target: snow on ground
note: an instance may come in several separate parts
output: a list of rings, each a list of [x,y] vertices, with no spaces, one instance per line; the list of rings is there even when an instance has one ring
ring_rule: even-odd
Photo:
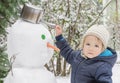
[[[120,52],[118,52],[118,56],[119,56],[117,59],[117,63],[114,65],[113,69],[113,73],[112,80],[113,78],[113,83],[120,83],[120,57]],[[70,76],[66,77],[56,77],[57,81],[57,83],[70,83]],[[118,65],[118,63],[119,63],[119,64]]]
[[[113,78],[112,76],[113,80],[113,83],[120,83],[120,64],[115,64],[115,66],[113,68]]]
[[[70,83],[70,76],[66,76],[68,77],[56,77],[57,83]]]

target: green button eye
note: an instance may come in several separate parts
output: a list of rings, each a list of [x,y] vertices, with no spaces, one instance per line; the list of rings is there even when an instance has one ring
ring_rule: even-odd
[[[43,40],[47,37],[43,34],[42,33],[41,37]]]

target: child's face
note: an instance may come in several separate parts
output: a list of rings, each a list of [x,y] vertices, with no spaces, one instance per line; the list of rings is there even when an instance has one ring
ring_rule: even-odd
[[[83,48],[83,53],[86,57],[91,58],[93,58],[97,56],[102,52],[103,48],[102,41],[100,41],[97,37],[93,36],[87,36],[84,41]]]

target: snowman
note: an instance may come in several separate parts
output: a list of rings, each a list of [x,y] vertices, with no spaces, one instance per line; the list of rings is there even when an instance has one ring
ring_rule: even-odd
[[[46,63],[49,61],[53,54],[54,50],[58,50],[56,51],[60,50],[56,48],[57,47],[52,46],[53,42],[53,40],[50,33],[47,29],[48,28],[47,25],[38,22],[41,18],[41,11],[40,9],[28,4],[23,7],[23,9],[22,14],[20,19],[18,19],[16,23],[10,28],[8,30],[8,40],[7,44],[8,50],[7,50],[12,67],[11,70],[6,78],[5,77],[4,83],[56,83],[56,80],[54,76],[51,72],[47,71],[45,67],[44,69],[45,62]]]

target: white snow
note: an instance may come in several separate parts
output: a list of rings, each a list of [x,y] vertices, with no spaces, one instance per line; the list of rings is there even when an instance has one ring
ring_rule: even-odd
[[[120,64],[115,64],[115,66],[113,68],[113,75],[112,80],[113,78],[113,83],[120,83]]]
[[[68,77],[56,77],[57,83],[70,83],[70,76],[66,76]]]
[[[7,80],[4,81],[4,83],[56,83],[56,80],[54,75],[50,72],[43,68],[30,68],[32,69],[28,68],[13,68],[11,73],[10,71],[7,77]]]

